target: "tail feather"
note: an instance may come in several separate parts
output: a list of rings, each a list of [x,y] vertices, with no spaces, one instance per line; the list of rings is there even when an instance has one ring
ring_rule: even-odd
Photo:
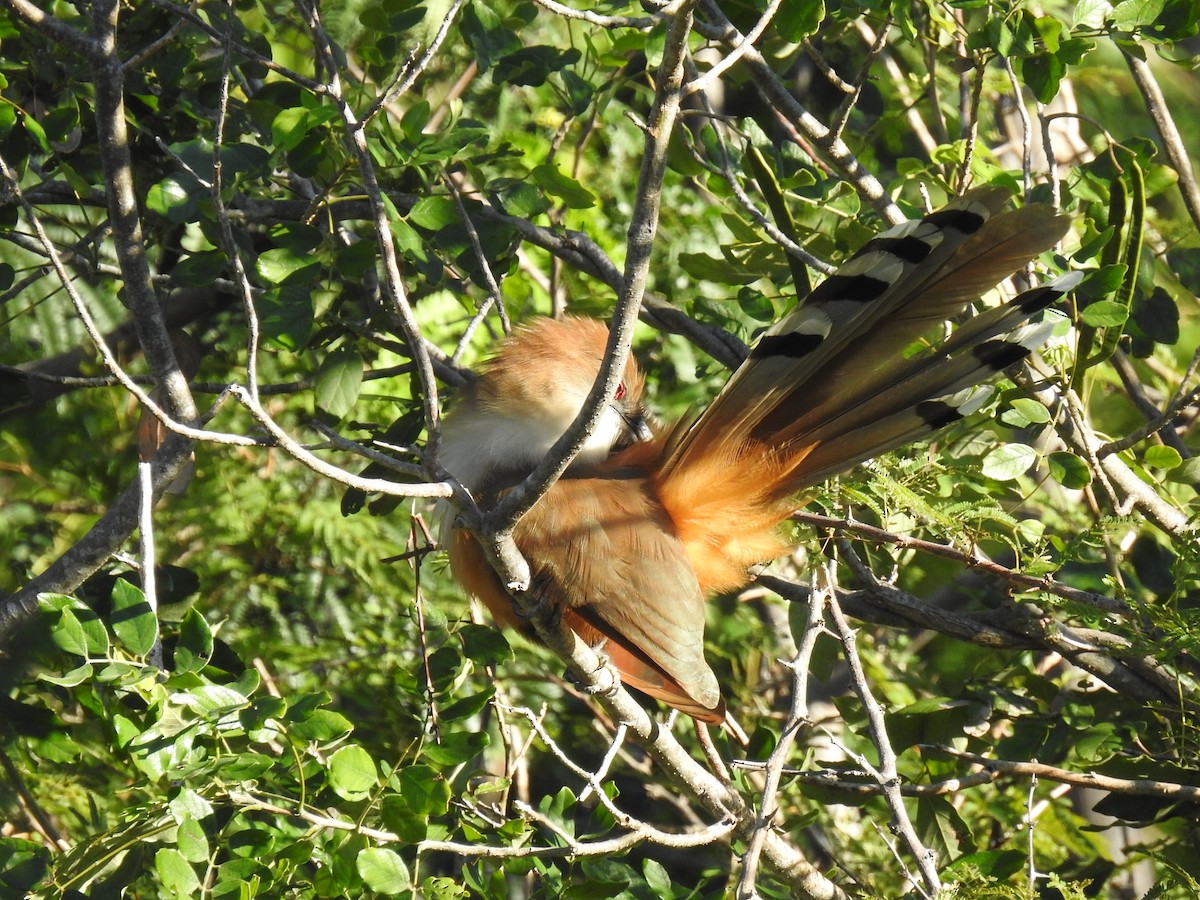
[[[719,505],[727,502],[722,519],[747,534],[748,494],[775,518],[788,497],[866,459],[915,439],[977,409],[985,394],[972,388],[996,372],[1015,364],[1049,336],[1049,326],[1024,323],[1075,286],[1081,276],[1074,274],[1055,279],[965,323],[939,346],[906,358],[905,351],[934,326],[954,317],[1036,255],[1054,246],[1067,231],[1068,220],[1040,204],[1002,213],[1009,196],[1006,190],[987,187],[971,191],[929,216],[894,227],[869,242],[797,308],[767,332],[710,407],[694,421],[681,423],[665,440],[656,483],[668,511],[693,509],[705,491],[715,514],[688,531],[696,541],[712,543],[720,533]]]
[[[858,463],[918,439],[978,410],[988,399],[993,390],[978,383],[1025,358],[1051,335],[1054,322],[1026,325],[1002,337],[964,348],[952,356],[926,360],[900,376],[894,386],[863,403],[850,414],[830,421],[818,432],[804,439],[809,449],[777,486],[780,496],[789,496],[841,472]]]
[[[857,458],[865,458],[900,445],[901,439],[891,442],[876,438],[878,423],[900,412],[910,411],[924,401],[956,393],[1020,362],[1049,338],[1055,323],[1025,323],[1027,319],[1067,292],[1079,279],[1065,277],[1020,295],[1009,303],[971,320],[940,347],[907,359],[896,355],[859,380],[853,394],[844,404],[822,408],[821,414],[797,416],[784,406],[778,412],[784,423],[772,432],[771,443],[788,453],[791,446],[827,445],[839,440],[846,450],[864,443]],[[804,403],[803,387],[796,403]],[[843,377],[835,368],[832,377]]]
[[[712,405],[670,447],[663,469],[686,468],[692,459],[725,444],[735,447],[748,438],[777,447],[782,429],[788,429],[787,441],[854,400],[881,362],[892,359],[933,324],[951,317],[1038,253],[1054,245],[1066,231],[1068,221],[1049,208],[1036,205],[1000,213],[1010,194],[1001,188],[984,187],[964,194],[937,212],[892,228],[870,241],[833,275],[816,288],[803,304],[767,331]]]
[[[809,295],[805,302],[769,329],[708,409],[678,440],[665,464],[667,469],[686,465],[702,435],[706,454],[715,443],[736,443],[760,432],[757,425],[782,403],[788,390],[809,380],[858,337],[866,333],[883,317],[893,315],[913,298],[924,295],[923,286],[944,265],[969,236],[981,230],[1007,200],[1007,192],[991,187],[969,192],[924,219],[901,223],[871,240]]]

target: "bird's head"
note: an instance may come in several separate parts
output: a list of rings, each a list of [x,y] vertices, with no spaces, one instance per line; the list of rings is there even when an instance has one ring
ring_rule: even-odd
[[[531,470],[572,423],[583,406],[600,369],[609,329],[598,321],[576,317],[540,319],[519,328],[504,342],[496,356],[483,366],[480,379],[445,422],[441,459],[446,468],[468,487],[477,490],[511,476],[519,477]],[[614,398],[602,409],[600,421],[572,465],[576,467],[595,465],[619,449],[650,436],[642,399],[644,381],[630,356]]]

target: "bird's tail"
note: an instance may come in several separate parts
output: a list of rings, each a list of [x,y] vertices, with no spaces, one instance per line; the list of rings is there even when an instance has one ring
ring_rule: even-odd
[[[706,560],[714,572],[705,587],[718,590],[738,580],[734,573],[772,554],[760,552],[797,493],[866,459],[916,439],[979,408],[988,393],[978,383],[1020,361],[1048,337],[1051,325],[1031,321],[1080,281],[1078,272],[1059,277],[967,321],[939,344],[916,345],[932,328],[958,316],[985,292],[1063,238],[1069,221],[1042,204],[1002,212],[1010,194],[1002,189],[987,187],[970,191],[938,211],[887,230],[872,240],[812,292],[808,299],[766,332],[712,404],[696,419],[680,423],[665,439],[655,481],[664,505],[675,518],[693,561]]]

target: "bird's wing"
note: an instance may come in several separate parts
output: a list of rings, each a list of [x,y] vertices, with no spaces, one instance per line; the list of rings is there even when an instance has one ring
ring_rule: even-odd
[[[621,469],[604,477],[563,478],[520,522],[513,537],[532,566],[534,586],[563,610],[564,622],[586,641],[606,654],[627,684],[704,721],[721,721],[725,714],[719,686],[703,655],[704,599],[685,550],[645,478]]]

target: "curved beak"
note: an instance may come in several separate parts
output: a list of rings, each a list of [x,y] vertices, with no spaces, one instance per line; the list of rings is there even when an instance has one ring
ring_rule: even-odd
[[[645,442],[651,440],[654,436],[643,410],[639,407],[633,410],[624,409],[620,405],[614,404],[625,426],[629,439],[629,443]]]

